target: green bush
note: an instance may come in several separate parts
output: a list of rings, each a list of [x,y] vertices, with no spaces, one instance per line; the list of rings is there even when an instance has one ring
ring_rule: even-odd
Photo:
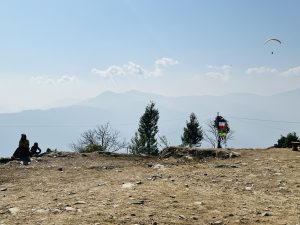
[[[81,150],[80,152],[83,153],[100,152],[104,150],[103,149],[101,145],[91,144],[90,144],[86,146],[82,149]]]
[[[300,140],[298,136],[297,136],[295,132],[291,133],[288,133],[287,136],[280,135],[282,136],[278,139],[277,144],[274,145],[274,147],[279,148],[291,148],[292,146],[291,142],[297,141],[299,142]]]

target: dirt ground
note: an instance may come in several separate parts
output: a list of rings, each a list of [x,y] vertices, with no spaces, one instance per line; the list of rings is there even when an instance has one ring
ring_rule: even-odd
[[[20,224],[41,225],[91,224],[95,225],[110,224],[169,224],[208,224],[212,225],[229,224],[240,224],[293,225],[300,224],[300,152],[295,152],[288,149],[268,149],[266,150],[235,150],[241,154],[241,158],[225,159],[210,159],[203,161],[189,159],[183,160],[169,158],[126,156],[112,156],[95,154],[63,153],[59,155],[53,154],[34,159],[30,165],[25,166],[16,161],[0,165],[0,225]]]

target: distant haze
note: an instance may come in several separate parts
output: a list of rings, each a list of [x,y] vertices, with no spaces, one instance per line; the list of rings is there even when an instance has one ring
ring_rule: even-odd
[[[139,120],[149,102],[154,101],[160,113],[159,126],[159,135],[165,135],[172,145],[177,145],[181,143],[181,137],[183,129],[191,113],[195,113],[203,129],[207,129],[207,122],[214,119],[218,112],[228,120],[231,129],[235,131],[234,139],[228,143],[228,147],[243,148],[268,147],[276,143],[281,134],[285,135],[289,132],[295,132],[300,134],[300,105],[295,103],[299,101],[300,88],[292,91],[270,96],[262,96],[251,94],[232,94],[221,96],[197,96],[169,97],[136,91],[130,91],[121,93],[105,92],[93,98],[86,99],[79,104],[45,110],[33,110],[16,113],[0,113],[0,131],[1,135],[0,156],[10,156],[17,146],[21,133],[26,133],[31,143],[38,142],[44,151],[47,148],[63,150],[70,150],[69,145],[77,140],[83,131],[94,128],[98,125],[109,122],[113,129],[120,131],[121,135],[129,141],[138,127]],[[208,143],[203,142],[202,146],[209,147]]]

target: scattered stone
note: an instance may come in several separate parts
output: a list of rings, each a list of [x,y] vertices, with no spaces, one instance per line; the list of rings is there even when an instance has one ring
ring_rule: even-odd
[[[203,202],[197,201],[199,202],[194,202],[194,204],[199,205],[203,205]]]
[[[264,212],[263,211],[262,216],[271,216],[273,215],[269,212]]]
[[[68,211],[76,211],[76,209],[72,207],[66,207],[65,210]]]
[[[156,164],[152,167],[155,169],[165,169],[165,166],[161,164]]]
[[[179,219],[185,219],[187,218],[183,215],[179,215],[179,217],[178,215]]]
[[[144,200],[136,200],[138,201],[134,201],[129,204],[143,205],[144,204]]]
[[[244,224],[248,224],[249,220],[250,219],[244,217],[240,219],[239,222],[240,223]]]
[[[139,181],[135,183],[138,185],[141,185],[142,183],[143,182]]]
[[[8,210],[11,214],[15,214],[19,212],[21,210],[19,208],[15,207],[9,209]]]
[[[78,201],[73,204],[75,205],[82,204],[86,204],[86,202],[84,201]]]
[[[7,191],[7,188],[3,187],[4,188],[0,188],[0,191]]]
[[[236,158],[242,156],[238,153],[234,152],[230,152],[229,154],[229,158]]]
[[[150,177],[146,179],[151,180],[153,181],[159,178],[162,178],[162,175],[153,175]]]
[[[187,158],[191,157],[191,159],[198,159],[213,158],[217,157],[218,158],[231,158],[240,157],[240,154],[232,151],[221,149],[223,150],[215,149],[206,149],[196,148],[176,147],[167,147],[160,152],[160,156],[163,158],[167,158],[171,157],[176,158],[183,158],[181,157]]]
[[[222,225],[224,223],[221,221],[214,221],[216,222],[212,222],[211,225]]]
[[[124,183],[122,186],[123,189],[130,189],[134,187],[135,185],[132,183]]]
[[[245,190],[250,191],[252,191],[252,187],[245,187]]]
[[[62,212],[60,209],[53,209],[52,212],[54,214],[58,214]]]
[[[215,168],[238,168],[238,166],[237,165],[223,164],[218,164],[220,165],[216,165]]]
[[[43,214],[49,213],[49,209],[40,209],[36,210],[36,213]]]
[[[186,158],[184,159],[190,160],[192,160],[190,161],[194,160],[194,157],[188,155],[184,157]]]
[[[63,172],[63,168],[58,168],[58,172],[59,171]]]

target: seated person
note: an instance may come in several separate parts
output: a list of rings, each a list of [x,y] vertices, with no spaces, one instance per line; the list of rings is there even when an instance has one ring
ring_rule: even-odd
[[[30,153],[31,156],[36,156],[40,154],[41,153],[41,149],[39,147],[37,142],[36,141],[32,147],[31,146]]]
[[[10,158],[15,159],[20,159],[22,161],[24,165],[31,161],[30,159],[29,142],[26,137],[26,134],[22,134],[20,139],[18,148],[15,151],[12,157]]]

